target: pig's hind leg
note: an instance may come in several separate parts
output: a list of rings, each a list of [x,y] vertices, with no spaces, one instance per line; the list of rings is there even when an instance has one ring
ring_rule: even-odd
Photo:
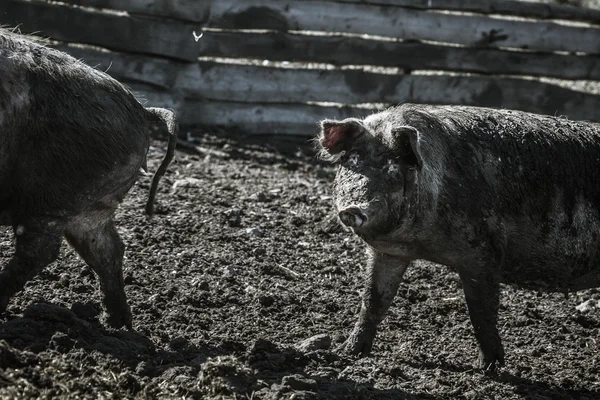
[[[16,239],[16,250],[14,255],[6,266],[0,273],[0,313],[5,311],[11,297],[23,288],[26,282],[30,280],[46,266],[58,258],[64,226],[63,222],[55,219],[39,218],[30,217],[13,224],[13,229]]]
[[[98,276],[103,294],[103,302],[106,308],[108,315],[107,323],[114,327],[120,327],[124,325],[131,328],[131,313],[127,301],[124,286],[122,266],[125,247],[117,231],[111,216],[113,210],[104,210],[96,212],[90,212],[79,216],[70,221],[65,232],[65,236],[69,242],[88,265],[95,271]]]
[[[460,268],[459,273],[462,284],[470,318],[474,329],[474,333],[480,349],[478,367],[487,370],[494,370],[497,363],[502,366],[504,365],[504,352],[497,326],[497,320],[500,301],[500,292],[499,277],[496,271],[488,271],[483,268],[470,267],[472,268]]]

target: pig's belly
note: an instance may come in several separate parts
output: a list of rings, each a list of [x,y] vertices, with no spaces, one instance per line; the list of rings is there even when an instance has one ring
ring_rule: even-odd
[[[575,280],[595,270],[600,269],[600,247],[598,243],[586,243],[566,240],[558,246],[550,246],[542,244],[538,246],[531,246],[527,248],[517,245],[507,248],[502,269],[503,282],[523,287],[546,290],[564,291]]]

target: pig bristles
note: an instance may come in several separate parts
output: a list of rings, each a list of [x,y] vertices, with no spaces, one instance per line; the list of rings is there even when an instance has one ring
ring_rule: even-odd
[[[317,137],[310,140],[311,143],[316,152],[316,158],[320,160],[335,163],[345,154],[345,150],[337,154],[331,154],[322,146],[321,142],[322,138],[322,134]]]

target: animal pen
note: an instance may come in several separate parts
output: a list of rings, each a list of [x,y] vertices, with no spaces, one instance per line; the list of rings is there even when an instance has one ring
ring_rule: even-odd
[[[404,102],[471,105],[510,108],[588,120],[600,120],[600,11],[564,5],[514,1],[400,0],[331,0],[309,1],[253,0],[154,1],[146,0],[83,0],[47,1],[5,0],[0,3],[0,24],[50,39],[48,43],[100,69],[130,86],[150,106],[175,108],[182,126],[220,127],[250,133],[307,136],[315,134],[318,119],[367,115],[375,109]]]
[[[319,131],[318,120],[365,116],[390,105],[406,102],[504,107],[587,120],[600,121],[600,10],[536,2],[488,0],[0,0],[0,24],[39,38],[43,43],[67,52],[130,86],[146,106],[173,108],[181,125],[182,143],[160,184],[156,212],[151,220],[143,213],[151,183],[150,175],[141,174],[113,216],[126,247],[122,279],[132,317],[132,329],[112,329],[103,319],[98,277],[73,249],[63,244],[59,257],[13,297],[0,317],[0,398],[69,399],[318,399],[599,399],[600,395],[600,289],[589,289],[566,296],[502,286],[498,324],[507,353],[506,366],[494,375],[472,367],[476,348],[460,276],[450,268],[422,260],[408,268],[394,301],[378,329],[371,357],[356,358],[341,349],[356,323],[367,274],[364,242],[340,226],[333,205],[335,167],[316,160],[312,151],[296,146],[290,154],[271,147],[273,137],[302,143]],[[66,175],[88,162],[89,156],[79,154],[77,165],[42,122],[63,117],[50,113],[37,120],[34,107],[19,120],[36,124],[45,143],[53,143]],[[574,158],[567,148],[552,166],[540,162],[539,171],[558,171],[568,189],[581,182],[576,163],[558,170]],[[11,226],[0,227],[0,267],[5,268],[11,261],[16,241]],[[165,142],[153,141],[147,153],[148,171],[154,172],[163,159]],[[464,207],[475,211],[485,193],[452,184],[465,198]],[[103,123],[118,118],[87,108],[84,114]],[[25,171],[34,170],[19,151],[10,154]],[[39,147],[23,140],[26,156],[39,157]],[[46,105],[62,105],[51,92],[42,96]],[[0,80],[3,66],[12,64],[7,56],[0,61]],[[594,166],[580,174],[596,178]],[[0,99],[0,112],[14,105]],[[41,81],[23,82],[23,91]],[[40,162],[43,171],[57,166]],[[538,180],[529,179],[527,184],[543,186]]]

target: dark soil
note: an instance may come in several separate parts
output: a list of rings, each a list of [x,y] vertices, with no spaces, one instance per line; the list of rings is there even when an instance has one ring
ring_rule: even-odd
[[[182,150],[161,184],[156,216],[148,221],[143,211],[151,177],[142,176],[116,215],[120,232],[127,245],[125,273],[126,289],[134,316],[133,331],[111,329],[104,325],[98,283],[91,269],[65,244],[61,256],[11,301],[7,313],[0,318],[0,398],[90,398],[381,399],[518,399],[600,399],[600,308],[578,311],[575,307],[589,299],[600,299],[600,291],[593,290],[566,297],[503,287],[500,326],[507,354],[506,367],[490,375],[474,369],[476,346],[457,275],[447,267],[421,262],[410,268],[386,320],[382,323],[371,358],[357,359],[338,350],[354,323],[359,306],[365,260],[361,243],[331,219],[330,188],[334,169],[317,164],[307,151],[285,155],[266,147],[203,134],[194,145]],[[4,227],[0,233],[0,263],[6,263],[13,252],[13,237]],[[165,143],[156,141],[149,154],[152,172],[162,156]]]

